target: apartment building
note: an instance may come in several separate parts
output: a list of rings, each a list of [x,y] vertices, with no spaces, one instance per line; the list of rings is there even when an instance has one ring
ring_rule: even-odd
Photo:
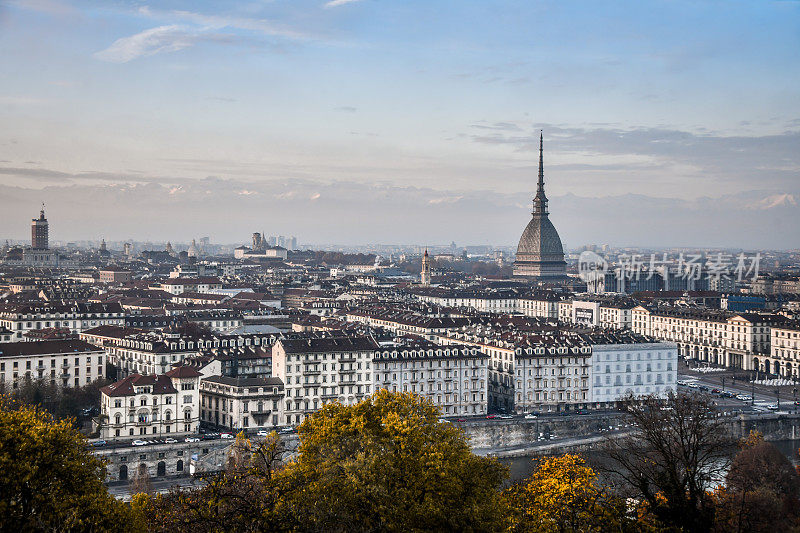
[[[64,387],[79,387],[105,377],[105,363],[106,355],[104,350],[77,339],[65,339],[28,342],[18,342],[0,343],[0,382],[10,389],[16,389],[27,379],[36,382],[43,382]]]
[[[200,399],[199,384],[201,374],[192,368],[184,367],[177,367],[162,375],[148,375],[132,374],[121,380],[101,388],[101,414],[96,420],[96,424],[102,438],[106,440],[141,438],[145,436],[176,437],[197,433],[199,429],[200,417]]]
[[[116,325],[123,326],[125,322],[125,312],[118,303],[81,303],[67,304],[27,303],[25,304],[7,304],[0,306],[0,328],[5,328],[11,332],[11,340],[14,342],[27,341],[26,334],[31,331],[52,328],[56,329],[63,328],[68,329],[74,333],[79,333],[91,328],[106,325]]]
[[[791,379],[800,379],[800,321],[787,320],[780,324],[775,324],[771,327],[770,356],[754,362],[759,368],[767,372]]]
[[[292,338],[284,338],[277,341],[272,350],[272,375],[284,383],[286,397],[284,410],[287,424],[298,424],[323,405],[337,400],[343,404],[353,405],[372,392],[372,357],[378,345],[372,337],[320,335],[316,334],[298,334]]]
[[[772,368],[767,369],[764,361],[768,360],[770,352],[770,336],[771,326],[782,323],[784,318],[774,315],[743,313],[736,313],[703,308],[664,306],[636,306],[632,312],[632,330],[637,333],[677,344],[679,354],[686,357],[729,367],[751,370],[758,370],[771,373]]]
[[[201,401],[200,405],[201,421],[206,425],[236,431],[264,428],[274,428],[287,424],[283,411],[284,399],[284,384],[279,378],[234,377],[218,375],[202,379],[200,385]]]
[[[439,408],[444,415],[477,415],[486,414],[488,403],[488,374],[489,356],[474,347],[462,346],[442,346],[423,341],[413,341],[402,344],[395,343],[384,345],[374,352],[373,365],[374,390],[385,389],[395,392],[411,392],[428,399]]]

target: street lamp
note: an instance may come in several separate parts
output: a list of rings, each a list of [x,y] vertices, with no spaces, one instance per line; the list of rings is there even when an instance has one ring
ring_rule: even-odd
[[[780,410],[780,390],[777,386],[775,389],[776,398],[777,402],[777,410]]]
[[[794,387],[793,390],[793,409],[796,414],[797,411],[797,387]]]

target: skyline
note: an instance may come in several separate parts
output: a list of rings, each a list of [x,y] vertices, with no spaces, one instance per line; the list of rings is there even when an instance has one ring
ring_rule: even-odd
[[[4,238],[24,239],[40,201],[47,202],[54,240],[121,239],[187,241],[206,234],[215,242],[245,242],[253,231],[297,235],[300,242],[447,242],[514,245],[527,219],[535,190],[538,130],[545,134],[545,174],[552,218],[567,247],[606,242],[613,245],[793,248],[800,246],[800,130],[798,2],[502,3],[341,1],[242,3],[71,3],[41,0],[0,2],[0,65],[4,73],[0,104],[0,208],[4,213]]]

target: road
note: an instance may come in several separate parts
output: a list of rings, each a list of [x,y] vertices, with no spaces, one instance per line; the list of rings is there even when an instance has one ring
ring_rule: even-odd
[[[167,493],[172,487],[191,488],[197,488],[202,486],[204,482],[202,479],[185,476],[183,477],[156,479],[150,479],[149,483],[153,492],[160,493]],[[129,482],[115,482],[107,485],[109,493],[118,499],[125,501],[129,501],[132,495],[131,486]]]

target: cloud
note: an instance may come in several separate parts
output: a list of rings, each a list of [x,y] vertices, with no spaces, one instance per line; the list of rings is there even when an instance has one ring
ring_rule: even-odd
[[[177,51],[188,48],[203,40],[223,40],[222,36],[218,34],[205,34],[196,30],[192,30],[176,25],[168,25],[152,28],[131,36],[118,39],[106,49],[94,54],[95,58],[105,61],[117,63],[125,63],[140,57],[151,56],[160,53]]]
[[[770,209],[782,207],[797,207],[797,202],[793,194],[782,194],[772,195],[762,199],[756,203],[756,207],[763,209]]]
[[[325,9],[326,8],[330,8],[337,7],[344,5],[361,1],[362,0],[332,0],[324,4]]]
[[[350,113],[355,113],[358,109],[358,108],[351,106],[342,106],[334,108],[335,111],[338,111]]]

